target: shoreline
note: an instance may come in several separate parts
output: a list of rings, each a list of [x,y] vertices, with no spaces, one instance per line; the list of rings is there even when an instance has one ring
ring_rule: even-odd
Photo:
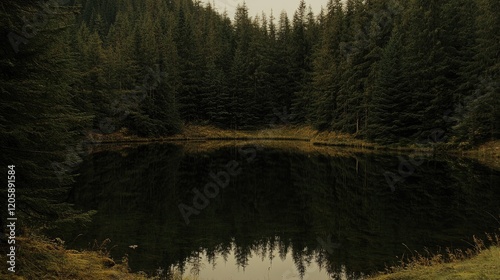
[[[295,146],[300,150],[325,152],[329,148],[350,148],[357,152],[384,153],[395,153],[441,154],[469,158],[500,171],[500,140],[493,140],[472,149],[464,149],[455,144],[441,143],[427,147],[418,146],[414,144],[408,145],[382,145],[358,139],[353,135],[335,132],[320,132],[306,126],[286,126],[275,128],[250,131],[225,130],[211,126],[187,125],[182,132],[171,136],[157,137],[142,137],[131,134],[125,129],[109,134],[88,133],[87,142],[92,146],[92,150],[99,151],[106,150],[112,145],[128,147],[134,145],[144,145],[156,143],[170,143],[191,146],[195,143],[199,144],[198,151],[203,151],[204,146],[208,151],[218,147],[224,147],[237,141],[239,144],[258,143],[265,146],[276,147],[284,146],[289,148]],[[213,144],[216,142],[226,142],[222,144]],[[301,143],[297,145],[290,145],[290,143]]]

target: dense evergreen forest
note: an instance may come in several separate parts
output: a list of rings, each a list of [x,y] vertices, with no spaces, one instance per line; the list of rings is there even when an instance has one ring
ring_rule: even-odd
[[[108,0],[20,1],[6,0],[0,4],[2,41],[0,65],[1,69],[0,140],[3,147],[52,147],[92,129],[108,133],[124,127],[141,136],[169,135],[180,131],[185,123],[210,124],[229,129],[259,129],[270,123],[277,111],[288,110],[295,124],[308,124],[320,130],[332,130],[354,134],[360,138],[383,143],[415,143],[435,139],[475,144],[499,137],[500,16],[500,2],[496,0],[329,0],[320,14],[314,14],[303,1],[293,15],[270,13],[251,16],[245,4],[239,5],[234,19],[197,0]]]
[[[239,5],[233,19],[210,4],[196,0],[1,0],[0,5],[0,162],[5,170],[8,165],[16,165],[17,206],[21,224],[36,229],[67,228],[74,222],[81,226],[88,223],[95,211],[75,209],[67,197],[78,198],[82,193],[70,191],[78,171],[90,132],[109,134],[125,128],[132,133],[147,137],[170,135],[181,132],[186,124],[208,125],[237,130],[256,130],[268,127],[284,111],[293,125],[310,126],[321,131],[335,131],[351,134],[360,139],[385,144],[414,144],[445,141],[471,147],[500,137],[500,0],[325,0],[324,10],[315,15],[303,0],[293,15],[271,11],[251,16],[244,2]],[[295,160],[307,163],[305,171],[326,173],[346,169],[344,160],[330,168],[296,155]],[[116,160],[116,167],[133,162],[149,171],[149,161],[140,162],[143,154],[133,155],[138,158]],[[287,174],[293,174],[294,184],[301,187],[300,167],[282,165]],[[488,192],[474,192],[469,209],[479,205]],[[226,200],[246,213],[242,202],[253,196],[243,193],[242,198]],[[289,194],[296,201],[309,198],[298,188]],[[161,151],[151,150],[161,160],[179,160],[170,153],[162,155]],[[440,166],[432,166],[421,173],[431,177]],[[99,180],[127,178],[114,174],[94,178]],[[263,194],[275,195],[273,188],[260,188]],[[318,180],[325,184],[333,179],[321,175]],[[461,179],[481,181],[488,179],[470,176]],[[317,192],[321,203],[327,204],[324,194]],[[94,190],[89,187],[89,201],[94,200]],[[159,196],[166,195],[172,189],[162,188]],[[0,233],[0,243],[5,245],[5,235]],[[102,166],[112,166],[105,157]],[[149,197],[137,195],[138,199],[148,201]],[[380,209],[378,202],[373,202],[373,209]],[[364,209],[352,215],[365,215]],[[3,218],[0,227],[6,232]],[[205,162],[193,166],[201,169]],[[418,200],[421,193],[413,191]]]

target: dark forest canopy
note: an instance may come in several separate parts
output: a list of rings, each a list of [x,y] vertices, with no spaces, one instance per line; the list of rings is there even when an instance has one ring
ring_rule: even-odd
[[[294,14],[264,14],[251,17],[245,4],[239,5],[234,20],[215,10],[212,5],[190,0],[104,0],[48,1],[44,7],[37,2],[2,1],[1,18],[2,45],[0,65],[1,69],[0,140],[2,146],[26,147],[34,143],[47,147],[66,141],[69,136],[93,129],[108,133],[124,127],[143,136],[167,135],[181,131],[184,123],[210,124],[229,129],[256,129],[264,127],[284,108],[293,116],[293,123],[311,125],[318,129],[351,133],[361,138],[382,143],[415,143],[437,138],[473,144],[499,137],[500,16],[499,0],[330,0],[319,15],[314,15],[303,1]]]

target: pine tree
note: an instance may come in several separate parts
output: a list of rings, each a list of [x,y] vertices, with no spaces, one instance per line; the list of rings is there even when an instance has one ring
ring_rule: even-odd
[[[381,59],[374,68],[374,72],[372,92],[373,97],[370,105],[372,112],[366,134],[369,140],[386,144],[390,144],[398,142],[401,136],[406,134],[405,115],[405,110],[409,104],[408,100],[405,96],[401,88],[403,84],[402,69],[402,47],[401,36],[398,30],[394,30],[393,34],[389,42],[383,51]]]
[[[206,64],[203,58],[203,54],[201,50],[202,43],[200,39],[197,35],[194,19],[187,4],[180,7],[177,17],[177,24],[175,40],[177,46],[180,62],[180,76],[182,81],[178,96],[180,114],[183,120],[189,122],[195,122],[200,121],[204,114],[201,102],[203,96],[200,80],[205,70],[204,68]]]
[[[311,86],[311,93],[312,104],[308,119],[317,128],[321,130],[330,129],[334,118],[334,113],[337,109],[337,96],[340,84],[339,85],[341,71],[339,67],[341,54],[340,53],[341,40],[344,38],[344,12],[341,0],[330,0],[328,4],[328,11],[320,23],[322,27],[321,39],[319,45],[314,54],[313,65],[314,69]]]
[[[370,62],[365,58],[368,53],[369,38],[370,34],[369,25],[370,22],[366,7],[361,1],[355,0],[348,0],[345,22],[347,29],[345,40],[341,45],[343,59],[340,64],[340,68],[342,72],[340,79],[340,86],[337,98],[337,107],[333,124],[334,129],[350,133],[360,133],[366,116],[366,106],[365,85],[369,72]]]
[[[291,110],[293,113],[295,123],[301,122],[305,122],[308,110],[308,104],[306,96],[310,94],[313,67],[312,62],[312,57],[313,49],[317,42],[319,35],[319,31],[312,11],[310,6],[307,13],[305,1],[301,1],[299,7],[294,16],[293,24],[292,49],[294,63],[292,71],[292,76],[295,81],[295,87],[292,101]]]
[[[207,13],[203,21],[203,25],[206,44],[205,44],[206,72],[202,80],[203,88],[203,106],[206,112],[206,120],[219,127],[226,128],[230,128],[231,119],[231,115],[229,106],[230,102],[227,81],[228,78],[225,72],[226,68],[231,63],[226,60],[231,54],[231,26],[226,20],[213,11],[209,3],[207,7]]]
[[[283,11],[280,16],[278,25],[275,58],[277,60],[274,79],[277,87],[276,91],[275,102],[279,108],[274,108],[281,112],[283,107],[288,109],[291,108],[293,96],[297,89],[297,82],[294,78],[293,73],[294,63],[292,43],[292,39],[293,33],[291,24],[287,14]]]
[[[237,129],[252,128],[255,112],[251,110],[255,107],[255,94],[253,77],[255,69],[255,64],[251,55],[252,33],[252,22],[248,15],[248,9],[244,3],[238,6],[235,17],[235,41],[236,49],[230,72],[230,80],[231,88],[229,89],[231,93],[231,104],[233,121],[231,127]]]

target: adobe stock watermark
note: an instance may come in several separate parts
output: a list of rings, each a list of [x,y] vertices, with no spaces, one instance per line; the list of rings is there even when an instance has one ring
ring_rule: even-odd
[[[189,206],[183,203],[179,204],[178,207],[185,222],[188,226],[190,223],[190,216],[195,215],[199,215],[202,210],[209,206],[210,200],[216,198],[219,194],[221,189],[225,189],[230,183],[231,177],[235,177],[241,174],[242,170],[240,166],[239,162],[233,160],[226,164],[224,170],[217,173],[211,172],[210,176],[212,180],[204,186],[203,191],[201,191],[197,188],[193,188],[192,191],[194,195],[192,202],[192,206]]]
[[[193,215],[198,215],[210,205],[210,199],[216,198],[220,193],[221,189],[225,189],[230,183],[231,179],[240,175],[243,171],[242,163],[235,160],[232,160],[225,165],[222,170],[216,173],[212,171],[209,175],[211,180],[204,186],[203,190],[196,188],[192,188],[193,196],[191,206],[184,203],[179,203],[178,208],[187,226],[191,223],[190,218]],[[238,148],[238,153],[243,157],[246,164],[252,163],[257,157],[257,152],[262,149],[257,146],[246,146]]]
[[[430,144],[433,148],[436,144],[445,142],[448,138],[444,129],[437,128],[432,130],[425,143],[416,143],[417,147],[410,155],[406,158],[402,156],[398,156],[399,161],[398,172],[397,174],[393,172],[387,171],[384,172],[384,176],[388,185],[393,193],[396,191],[396,184],[404,182],[415,173],[417,168],[421,166],[425,162],[425,158],[419,155],[419,148],[426,148]],[[443,116],[443,120],[448,123],[455,122],[455,119],[451,118],[450,115],[452,112],[451,110],[446,112]]]
[[[226,188],[230,184],[231,179],[241,174],[243,170],[242,163],[245,162],[248,164],[252,163],[257,158],[258,152],[262,150],[264,146],[257,144],[242,147],[238,149],[238,153],[243,157],[244,161],[240,162],[234,160],[229,162],[222,168],[223,170],[216,173],[212,171],[209,175],[211,179],[201,190],[198,188],[193,188],[192,192],[194,196],[190,205],[183,203],[178,204],[178,208],[186,224],[189,225],[191,221],[190,218],[193,215],[198,215],[210,205],[210,199],[216,198],[219,194],[221,190]],[[289,124],[294,117],[294,115],[288,114],[288,109],[284,107],[281,113],[277,108],[273,110],[275,116],[269,125],[270,128],[275,128],[278,126],[277,122],[280,122],[286,125]],[[261,131],[257,137],[258,139],[266,137],[271,139],[276,132],[271,131],[263,132]]]
[[[215,4],[215,8],[219,11],[222,11],[230,9],[234,11],[235,11],[240,1],[236,0],[223,0],[211,1],[207,0],[206,2]]]
[[[161,84],[162,80],[166,78],[167,74],[160,71],[159,65],[155,65],[154,69],[149,67],[146,70],[147,73],[144,77],[141,86],[137,86],[134,92],[122,95],[120,98],[114,100],[110,105],[110,116],[102,118],[99,122],[99,132],[106,134],[114,133],[117,129],[115,124],[124,120],[131,114],[131,110],[137,106],[146,99],[148,93],[158,88]],[[60,183],[63,185],[74,183],[73,179],[66,176],[78,167],[83,161],[83,157],[86,153],[85,148],[89,143],[98,144],[102,143],[102,139],[100,134],[86,135],[87,138],[83,139],[73,146],[67,146],[65,160],[62,162],[52,162],[51,166],[55,173]],[[67,179],[71,181],[64,181]],[[84,135],[87,133],[83,132]]]
[[[398,158],[400,163],[398,169],[398,173],[387,171],[384,172],[384,176],[391,191],[395,192],[397,184],[405,182],[405,180],[413,175],[416,171],[425,161],[424,157],[419,157],[418,148],[425,148],[430,146],[434,149],[436,144],[443,143],[449,139],[449,137],[444,129],[438,128],[432,130],[425,143],[417,143],[417,148],[406,158],[399,156]],[[498,110],[499,103],[497,98],[493,95],[498,92],[499,82],[491,77],[482,76],[479,80],[479,83],[475,92],[474,99],[471,104],[476,101],[482,104],[482,109],[487,110],[492,113]],[[450,110],[444,113],[442,119],[452,127],[462,120],[458,118],[451,115],[462,117],[467,114],[469,109],[459,104],[454,112]],[[489,102],[480,102],[484,98],[491,101]]]
[[[8,215],[7,220],[7,225],[8,239],[7,244],[9,245],[7,251],[7,260],[8,268],[7,268],[10,273],[16,273],[16,254],[17,250],[16,239],[16,224],[17,220],[16,213],[16,165],[8,165],[7,178],[8,193],[7,198],[7,211]]]
[[[349,61],[354,56],[359,54],[364,50],[365,50],[371,45],[370,41],[375,39],[385,32],[390,32],[389,28],[393,25],[397,17],[402,13],[403,9],[398,0],[387,0],[385,6],[386,4],[386,9],[369,10],[370,20],[366,22],[357,29],[357,31],[352,40],[340,42],[339,46],[340,54]]]
[[[318,244],[320,249],[326,251],[329,255],[333,254],[335,250],[340,248],[341,247],[341,243],[335,242],[332,241],[332,237],[333,236],[329,235],[324,239],[323,238],[318,236],[317,239]]]
[[[279,130],[283,128],[283,124],[285,126],[291,125],[293,120],[296,118],[296,114],[290,114],[288,108],[285,106],[281,108],[281,111],[276,108],[273,109],[273,113],[274,117],[268,125],[268,127],[275,130],[260,130],[256,138],[261,139],[274,139],[280,135]],[[257,144],[256,147],[262,148],[262,146]]]
[[[19,48],[21,44],[25,45],[29,43],[29,39],[34,38],[41,30],[47,26],[49,20],[49,16],[59,14],[61,5],[69,4],[69,0],[49,0],[45,1],[39,1],[36,5],[40,7],[40,10],[34,14],[32,18],[28,20],[25,15],[22,18],[24,24],[21,30],[21,34],[16,32],[12,31],[8,33],[7,37],[15,53],[17,53],[21,50]]]

